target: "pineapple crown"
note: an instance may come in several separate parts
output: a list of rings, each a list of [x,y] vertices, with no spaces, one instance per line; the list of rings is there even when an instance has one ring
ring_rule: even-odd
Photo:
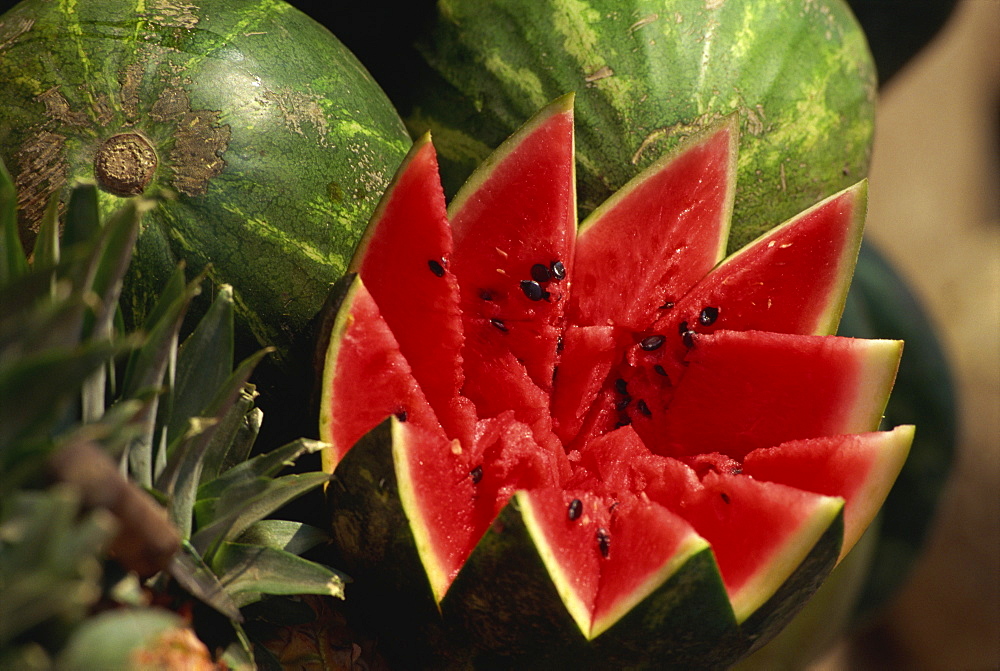
[[[148,594],[184,593],[195,597],[230,619],[234,634],[222,657],[233,668],[253,666],[252,647],[241,626],[240,608],[270,595],[322,594],[343,598],[344,575],[299,555],[328,540],[325,532],[302,523],[267,518],[292,499],[329,481],[326,473],[279,474],[301,456],[319,451],[324,445],[306,438],[251,457],[262,419],[249,376],[268,350],[263,350],[234,365],[234,307],[231,287],[219,286],[211,305],[186,337],[180,338],[191,301],[200,293],[204,275],[187,282],[183,265],[177,267],[138,331],[127,333],[118,303],[143,216],[164,196],[132,198],[102,222],[98,190],[92,183],[74,185],[63,208],[55,197],[45,212],[31,259],[26,257],[19,238],[14,187],[7,171],[0,162],[0,526],[0,667],[51,657],[71,665],[121,662],[153,637],[182,628],[183,619],[170,611],[148,607]],[[141,629],[110,648],[96,633],[126,623]],[[86,621],[98,601],[119,606]]]

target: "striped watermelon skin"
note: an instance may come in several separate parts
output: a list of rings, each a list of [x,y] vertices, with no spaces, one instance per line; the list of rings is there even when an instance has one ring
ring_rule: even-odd
[[[688,137],[735,111],[739,113],[741,142],[731,252],[830,193],[846,188],[866,174],[872,137],[876,74],[863,33],[846,4],[838,0],[806,2],[679,0],[439,0],[436,22],[417,43],[429,67],[424,79],[416,77],[395,98],[413,132],[433,131],[447,189],[453,191],[488,153],[536,109],[557,96],[575,90],[577,117],[577,168],[581,214],[587,213],[641,170]]]
[[[22,202],[21,234],[30,248],[42,210],[53,192],[65,194],[74,179],[96,179],[95,155],[108,139],[121,134],[141,137],[157,158],[145,193],[163,189],[176,195],[147,217],[123,296],[140,322],[148,301],[180,259],[192,273],[206,268],[213,282],[232,284],[244,336],[284,351],[321,306],[329,285],[342,274],[368,218],[410,144],[406,130],[389,100],[353,55],[322,26],[280,0],[249,0],[49,2],[26,0],[0,18],[0,155],[14,174]],[[121,198],[104,189],[99,206],[107,211],[118,206]]]

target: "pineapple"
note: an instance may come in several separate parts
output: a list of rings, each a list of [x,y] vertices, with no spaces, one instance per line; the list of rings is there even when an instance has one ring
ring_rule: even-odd
[[[344,575],[299,555],[328,541],[325,532],[302,523],[267,518],[290,500],[329,481],[324,472],[281,475],[286,466],[324,446],[306,438],[251,457],[262,419],[250,375],[267,350],[234,365],[233,297],[229,286],[218,287],[210,308],[182,341],[188,304],[201,289],[202,276],[187,283],[183,267],[177,268],[139,333],[124,333],[117,302],[143,214],[158,205],[155,198],[135,198],[102,224],[94,184],[76,185],[65,207],[61,235],[57,201],[50,203],[31,259],[26,259],[17,234],[14,191],[9,175],[0,163],[0,668],[144,668],[187,664],[192,668],[255,668],[255,646],[244,629],[242,609],[273,595],[320,595],[343,598]]]

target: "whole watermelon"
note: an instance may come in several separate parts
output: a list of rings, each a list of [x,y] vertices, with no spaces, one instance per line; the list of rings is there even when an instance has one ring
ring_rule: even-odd
[[[124,294],[136,323],[177,262],[184,259],[190,272],[206,270],[212,282],[232,284],[244,339],[276,346],[282,355],[321,306],[329,284],[342,273],[353,248],[378,199],[410,144],[405,128],[387,97],[351,53],[325,28],[281,0],[206,0],[196,3],[162,0],[59,3],[27,0],[0,17],[0,156],[14,175],[20,199],[22,239],[30,249],[41,215],[53,194],[64,194],[76,179],[96,180],[101,188],[100,208],[112,210],[121,198],[160,191],[175,195],[147,217]]]
[[[485,156],[537,108],[559,95],[576,91],[577,124],[577,167],[581,212],[585,214],[679,142],[734,111],[739,113],[741,141],[731,252],[826,195],[854,183],[866,174],[872,136],[876,75],[865,37],[846,4],[838,0],[795,3],[754,0],[727,2],[716,0],[439,0],[436,20],[417,43],[429,67],[400,92],[396,100],[414,133],[432,129],[439,152],[446,189],[453,191]]]

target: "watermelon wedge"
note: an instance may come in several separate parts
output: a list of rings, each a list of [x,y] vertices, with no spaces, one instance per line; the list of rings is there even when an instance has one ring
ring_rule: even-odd
[[[724,668],[772,638],[799,609],[871,522],[906,457],[913,427],[877,431],[900,358],[901,342],[833,337],[860,242],[866,195],[864,182],[835,194],[722,260],[732,209],[737,139],[731,118],[654,164],[575,228],[572,98],[550,103],[496,151],[444,210],[430,138],[420,139],[380,204],[352,265],[359,277],[345,280],[328,346],[322,393],[321,436],[331,444],[333,530],[358,603],[384,635],[386,653],[405,666],[550,668],[576,662],[587,667]]]

